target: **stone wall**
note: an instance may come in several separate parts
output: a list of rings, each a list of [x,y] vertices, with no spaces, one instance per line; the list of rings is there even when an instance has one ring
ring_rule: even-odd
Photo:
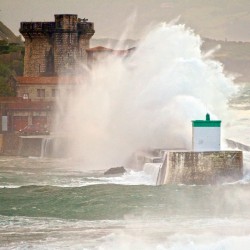
[[[25,36],[25,47],[24,68],[24,76],[32,76],[49,75],[53,70],[53,65],[51,65],[50,61],[53,61],[52,50],[53,46],[51,37],[45,34],[39,33],[37,34],[33,34],[31,38],[31,36]]]
[[[81,19],[76,16],[78,15],[68,15],[55,15],[55,22],[21,22],[20,33],[25,37],[25,47],[24,70],[24,76],[51,76],[61,74],[73,74],[79,63],[86,63],[87,57],[86,51],[89,47],[89,41],[95,32],[93,23],[88,22],[87,19]]]
[[[167,152],[161,169],[159,175],[157,184],[198,184],[196,185],[215,184],[236,181],[243,177],[243,156],[241,151],[216,151],[212,152]]]
[[[3,142],[2,153],[6,155],[18,155],[19,143],[19,136],[15,134],[11,133],[7,133],[3,134]]]
[[[56,101],[56,94],[58,90],[58,86],[49,84],[48,85],[44,84],[38,85],[40,84],[34,85],[36,84],[23,85],[23,84],[18,86],[18,97],[23,97],[24,94],[28,94],[28,98],[32,100],[33,101],[41,101],[39,100],[46,101]],[[40,96],[39,98],[38,93],[38,89],[44,89],[45,91],[45,95],[44,97]]]
[[[29,157],[27,156],[39,157],[41,156],[41,152],[42,142],[43,138],[36,138],[24,137],[20,137],[19,140],[19,144],[18,155],[20,156]]]
[[[18,156],[27,157],[31,156],[34,157],[39,157],[60,158],[69,157],[68,152],[68,148],[69,144],[68,139],[63,137],[37,136],[19,136],[18,134],[8,133],[0,134],[0,144],[1,154],[6,155]]]

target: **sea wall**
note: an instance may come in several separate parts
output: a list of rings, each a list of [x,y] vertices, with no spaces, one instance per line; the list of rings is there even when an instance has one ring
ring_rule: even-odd
[[[19,146],[18,155],[21,156],[28,157],[26,156],[42,157],[57,158],[61,158],[68,157],[67,153],[68,141],[66,138],[54,137],[47,137],[49,136],[41,137],[34,137],[26,137],[24,136],[19,138]]]
[[[3,137],[1,148],[1,153],[7,155],[16,155],[18,154],[19,144],[19,136],[17,134],[11,133],[3,133],[5,134],[1,134],[2,139]]]
[[[0,154],[5,155],[19,156],[28,157],[30,156],[35,157],[49,157],[62,158],[68,156],[68,147],[69,143],[67,138],[62,137],[44,136],[40,135],[36,136],[19,136],[18,134],[10,133],[0,134]]]
[[[212,184],[217,184],[227,182],[237,181],[243,177],[243,156],[241,151],[218,151],[214,152],[167,152],[165,156],[163,164],[158,176],[157,185],[168,184],[195,184],[199,185]]]
[[[20,137],[19,140],[19,146],[18,155],[20,156],[29,157],[27,156],[39,157],[41,156],[42,148],[42,142],[43,138],[36,138],[24,137]]]

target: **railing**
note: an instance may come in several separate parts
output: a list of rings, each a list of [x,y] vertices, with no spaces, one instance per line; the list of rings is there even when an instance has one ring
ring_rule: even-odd
[[[78,22],[77,26],[78,32],[86,34],[88,33],[92,33],[96,32],[94,30],[94,23],[88,22]]]
[[[21,33],[32,32],[51,32],[55,31],[55,23],[53,22],[21,22],[20,31]]]
[[[55,22],[21,22],[21,25],[19,30],[21,34],[26,33],[40,33],[38,32],[47,33],[53,33],[59,31],[63,32],[78,31],[79,33],[88,34],[90,33],[91,34],[95,32],[94,29],[94,23],[81,21],[77,23],[77,30],[72,27],[68,29],[65,29],[57,24],[57,26]]]

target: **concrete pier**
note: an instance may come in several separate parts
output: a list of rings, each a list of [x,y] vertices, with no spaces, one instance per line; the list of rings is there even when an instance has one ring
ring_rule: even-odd
[[[170,184],[194,184],[199,185],[214,184],[218,184],[227,182],[231,182],[239,180],[243,177],[243,158],[242,151],[220,151],[198,152],[181,152],[173,151],[175,152],[168,151],[170,152],[166,152],[163,162],[162,168],[160,169],[157,181],[157,185]]]
[[[20,137],[19,140],[19,144],[18,155],[20,156],[29,157],[27,156],[39,157],[41,156],[42,144],[43,137],[36,137],[28,136],[26,137]]]

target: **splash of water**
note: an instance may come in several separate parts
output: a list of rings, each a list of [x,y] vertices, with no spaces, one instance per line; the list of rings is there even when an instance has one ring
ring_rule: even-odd
[[[213,60],[207,55],[203,55],[200,48],[202,43],[201,38],[183,25],[161,24],[149,32],[141,41],[134,52],[125,59],[118,57],[108,57],[95,64],[90,72],[88,77],[84,77],[70,94],[61,95],[60,103],[66,103],[62,109],[63,113],[60,122],[59,129],[64,131],[69,137],[70,142],[69,152],[71,156],[83,159],[85,168],[99,168],[123,165],[134,152],[140,149],[151,148],[174,148],[179,147],[187,149],[191,147],[191,119],[202,119],[208,110],[212,115],[212,119],[218,117],[223,120],[227,121],[227,100],[236,90],[231,77],[224,76],[222,64]]]

